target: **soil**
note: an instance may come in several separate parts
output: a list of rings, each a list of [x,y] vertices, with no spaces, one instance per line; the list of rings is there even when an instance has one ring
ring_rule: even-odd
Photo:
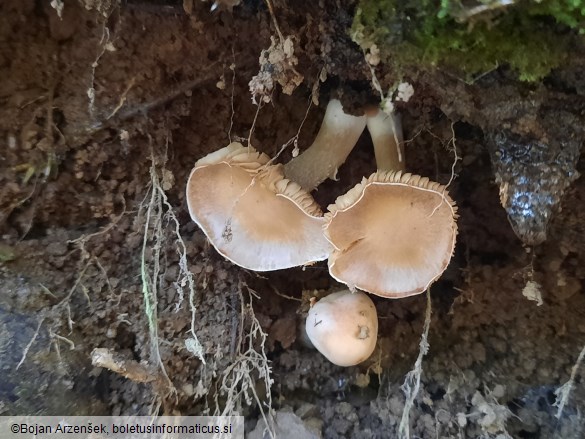
[[[183,192],[194,161],[238,138],[252,145],[282,162],[291,159],[296,132],[301,151],[317,133],[327,99],[337,96],[353,114],[378,99],[362,52],[348,37],[354,5],[342,2],[274,2],[274,16],[284,37],[290,36],[295,55],[268,67],[277,83],[260,109],[253,103],[248,83],[260,70],[259,57],[279,36],[265,2],[221,2],[211,11],[211,3],[185,0],[65,1],[61,12],[47,1],[5,0],[0,4],[0,320],[0,414],[212,414],[241,412],[250,432],[268,404],[281,415],[291,410],[321,438],[397,438],[406,399],[403,384],[418,357],[427,304],[426,294],[395,301],[374,297],[380,323],[378,347],[370,359],[357,367],[335,367],[309,345],[302,329],[310,297],[342,289],[328,274],[326,263],[267,273],[247,272],[220,257],[189,217]],[[575,60],[537,86],[518,83],[504,67],[469,85],[443,71],[413,71],[408,80],[416,89],[413,98],[402,106],[408,170],[446,184],[455,172],[449,191],[458,206],[459,238],[449,270],[430,288],[432,316],[419,390],[410,413],[410,435],[419,438],[585,438],[585,391],[577,359],[585,344],[585,201],[584,161],[578,159],[584,136],[583,48],[575,48]],[[507,167],[498,161],[509,144],[549,145],[537,159],[558,164],[550,173],[529,170],[533,193],[551,192],[545,218],[528,224],[517,220],[517,205],[501,206],[499,185],[515,181],[522,167]],[[314,196],[323,208],[376,169],[370,139],[365,133],[334,181],[324,182]],[[94,348],[103,348],[142,372],[134,376],[91,364]],[[575,373],[574,386],[559,417],[559,389]],[[373,70],[385,89],[397,80],[382,64]],[[538,290],[543,302],[530,301],[523,293]],[[500,143],[499,133],[522,141]],[[526,247],[517,236],[539,242]]]

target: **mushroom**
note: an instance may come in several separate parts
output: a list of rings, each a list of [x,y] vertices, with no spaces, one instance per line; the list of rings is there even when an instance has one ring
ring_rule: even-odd
[[[371,299],[365,293],[345,290],[340,292],[333,293],[313,304],[306,319],[306,333],[316,349],[324,355],[328,360],[337,365],[345,367],[355,365],[364,361],[373,353],[376,344],[378,328],[378,323],[376,309]]]
[[[258,152],[253,147],[245,147],[238,143],[231,144],[197,161],[189,177],[186,193],[188,206],[191,217],[196,222],[219,253],[237,265],[256,271],[269,271],[307,264],[326,259],[330,251],[330,245],[321,232],[324,222],[321,210],[309,194],[298,185],[284,177],[282,165],[270,165],[268,156]]]
[[[366,116],[357,117],[344,114],[340,101],[332,100],[328,105],[322,126],[311,147],[286,165],[271,165],[269,157],[251,148],[244,148],[240,143],[233,143],[199,160],[191,173],[187,187],[187,199],[191,217],[202,229],[214,247],[225,257],[240,266],[257,271],[266,271],[287,268],[326,259],[332,248],[321,232],[324,221],[321,210],[307,191],[312,190],[328,177],[334,178],[339,166],[344,162],[359,138],[366,124]]]
[[[330,274],[337,280],[347,285],[352,289],[357,288],[383,297],[396,298],[411,296],[425,291],[445,270],[453,253],[457,234],[456,208],[445,187],[426,178],[402,172],[404,164],[401,142],[398,135],[390,135],[391,131],[399,129],[399,120],[391,117],[393,128],[379,126],[389,119],[379,115],[368,120],[368,126],[377,150],[383,152],[384,143],[394,152],[378,162],[391,169],[379,170],[337,199],[335,203],[329,206],[324,231],[326,237],[334,248],[328,260]],[[383,155],[376,153],[377,158]]]
[[[334,179],[338,169],[345,161],[357,142],[366,125],[366,116],[353,116],[345,113],[339,100],[333,99],[328,104],[321,127],[312,145],[300,155],[292,160],[283,167],[286,177],[297,183],[304,189],[310,192],[316,188],[319,184],[328,178]]]

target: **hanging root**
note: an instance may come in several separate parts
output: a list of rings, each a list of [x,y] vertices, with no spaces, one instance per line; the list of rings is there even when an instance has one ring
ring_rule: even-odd
[[[167,158],[166,152],[160,157],[156,157],[152,145],[152,139],[150,139],[151,149],[150,185],[145,198],[140,207],[145,217],[140,269],[143,296],[150,337],[151,349],[151,363],[156,364],[167,385],[167,389],[171,394],[176,392],[167,374],[160,355],[159,344],[157,309],[159,292],[158,288],[161,278],[161,263],[164,258],[164,250],[168,244],[168,240],[172,239],[179,258],[179,273],[174,285],[179,298],[176,309],[180,308],[187,293],[192,316],[190,329],[191,337],[186,342],[187,349],[196,356],[204,363],[203,348],[199,342],[194,328],[196,319],[195,296],[195,280],[188,268],[186,245],[180,233],[180,226],[172,206],[169,202],[165,190],[172,188],[173,180],[172,173],[165,168]],[[171,237],[166,236],[170,228]]]
[[[223,373],[221,379],[221,386],[216,397],[216,415],[224,416],[241,415],[243,404],[250,405],[256,403],[267,428],[270,438],[276,439],[272,417],[272,408],[271,387],[274,381],[271,375],[271,370],[265,349],[267,335],[262,329],[253,309],[253,297],[258,295],[242,281],[239,286],[240,314],[240,329],[237,349],[232,363]],[[249,302],[245,304],[242,287],[246,288],[249,294]],[[220,411],[218,396],[225,397],[224,409]],[[258,384],[262,384],[264,388],[260,394]]]
[[[575,363],[572,368],[571,374],[569,380],[557,389],[555,392],[557,399],[554,404],[555,407],[557,407],[557,412],[556,416],[558,420],[561,418],[565,407],[569,400],[570,394],[574,385],[577,374],[580,367],[585,357],[585,345],[581,351]]]
[[[422,362],[423,358],[427,353],[429,348],[428,337],[431,319],[432,308],[431,310],[430,288],[426,292],[427,300],[427,306],[426,310],[422,336],[419,345],[420,347],[418,356],[415,362],[414,368],[406,375],[405,380],[401,388],[405,395],[406,399],[402,416],[399,426],[398,435],[400,439],[410,439],[410,429],[409,416],[420,387],[420,383],[422,371]]]

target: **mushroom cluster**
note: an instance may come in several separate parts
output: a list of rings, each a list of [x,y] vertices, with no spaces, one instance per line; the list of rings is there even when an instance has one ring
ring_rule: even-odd
[[[426,178],[405,172],[405,161],[400,118],[395,114],[388,115],[378,110],[363,116],[346,115],[339,100],[330,100],[322,125],[313,143],[308,149],[285,165],[273,164],[268,156],[238,143],[233,143],[199,160],[191,172],[187,186],[187,200],[190,214],[219,253],[237,265],[256,271],[270,271],[304,265],[327,259],[330,275],[353,290],[359,289],[382,297],[397,298],[420,294],[445,271],[453,253],[457,234],[456,207],[445,187]],[[309,193],[325,180],[334,178],[366,127],[372,138],[378,171],[363,180],[328,207],[325,215]],[[347,292],[327,300],[323,299],[311,309],[310,316],[328,307],[337,313],[352,301],[365,301],[363,293],[352,298]],[[347,365],[352,361],[345,359],[338,360],[332,352],[331,343],[321,340],[321,328],[310,330],[307,320],[307,332],[316,347],[335,364]],[[362,352],[373,352],[378,323],[369,333],[367,348],[356,348],[357,358],[363,358]],[[325,339],[338,340],[328,334]],[[333,306],[338,301],[344,305]]]

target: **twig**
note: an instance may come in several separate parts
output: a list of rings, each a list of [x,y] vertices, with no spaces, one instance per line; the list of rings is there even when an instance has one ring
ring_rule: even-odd
[[[124,358],[119,354],[109,349],[101,348],[97,348],[92,351],[91,355],[92,365],[95,366],[105,368],[133,381],[141,383],[149,383],[160,379],[160,377],[155,374],[148,367],[133,360]]]
[[[302,302],[302,299],[298,298],[283,294],[284,293],[279,292],[277,288],[273,286],[272,287],[273,291],[279,296],[280,296],[289,300],[291,300],[295,301]]]

